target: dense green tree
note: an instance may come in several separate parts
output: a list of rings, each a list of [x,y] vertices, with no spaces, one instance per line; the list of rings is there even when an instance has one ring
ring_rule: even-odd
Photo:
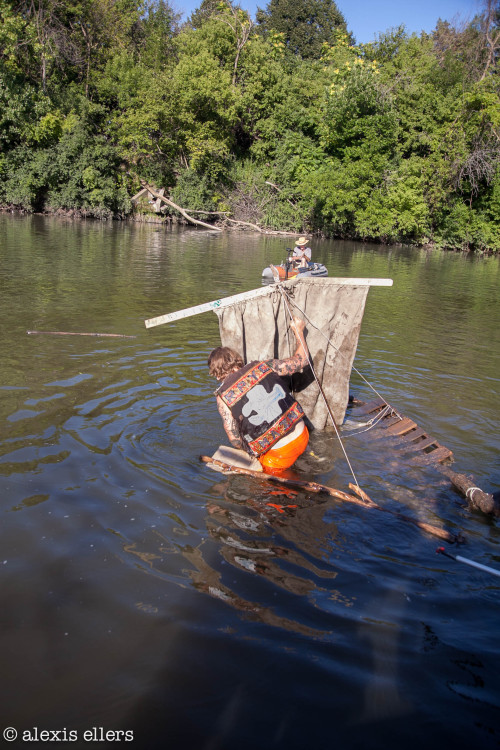
[[[175,51],[175,45],[174,41],[179,31],[180,14],[175,12],[167,0],[151,0],[145,9],[142,18],[141,23],[134,36],[134,42],[138,47],[142,64],[152,69],[160,69],[171,66]]]
[[[97,107],[83,107],[88,110],[79,115],[68,116],[60,126],[60,136],[54,145],[25,145],[14,148],[6,156],[3,162],[5,176],[0,185],[0,197],[3,202],[18,205],[31,210],[66,208],[79,210],[83,214],[100,217],[110,217],[115,213],[131,210],[117,151],[96,132],[102,113]]]
[[[259,10],[257,25],[233,0],[204,0],[184,26],[167,0],[0,0],[0,201],[30,210],[77,210],[89,215],[105,217],[130,211],[129,199],[143,178],[167,189],[177,203],[192,209],[232,211],[233,217],[279,229],[312,230],[336,236],[422,243],[487,250],[500,249],[500,0],[483,0],[482,10],[471,22],[458,27],[441,20],[432,34],[408,35],[403,27],[392,29],[370,44],[356,46],[335,3],[322,0],[270,0],[265,11]]]
[[[304,59],[320,59],[323,43],[333,43],[337,30],[346,31],[346,23],[344,17],[333,0],[270,0],[265,10],[259,8],[256,15],[257,21],[262,30],[268,32],[273,31],[282,34],[287,49],[292,53],[300,56]]]

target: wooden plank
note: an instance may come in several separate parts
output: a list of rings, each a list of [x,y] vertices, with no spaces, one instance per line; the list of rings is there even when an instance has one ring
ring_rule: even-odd
[[[387,406],[387,403],[381,398],[379,398],[369,402],[358,408],[356,408],[354,416],[358,417],[370,414]]]
[[[371,440],[378,441],[387,440],[387,432],[389,426],[398,425],[401,423],[401,418],[395,415],[388,415],[388,416],[381,418],[379,422],[374,426],[378,429],[371,431],[370,436]],[[398,441],[398,438],[390,435],[391,445],[393,445],[394,441]]]
[[[423,428],[418,427],[413,432],[408,433],[401,437],[401,441],[405,443],[412,443],[422,437],[427,437],[427,432]]]
[[[404,417],[395,424],[385,429],[385,435],[390,435],[399,436],[404,434],[417,427],[417,424],[412,420],[406,417]]]
[[[229,297],[211,301],[146,320],[144,325],[148,328],[172,322],[195,315],[210,311],[212,311],[240,303],[241,302],[266,296],[275,290],[275,286],[267,286],[260,289],[252,290]]]
[[[145,327],[149,328],[169,323],[198,314],[234,305],[238,303],[270,294],[276,290],[278,284],[272,284],[235,295],[201,304],[145,320]],[[392,279],[354,278],[324,278],[318,279],[310,278],[300,279],[299,277],[280,282],[280,286],[291,287],[298,283],[314,284],[320,282],[328,282],[328,285],[357,286],[392,286]]]
[[[297,277],[291,280],[294,281],[298,281],[301,283],[315,283],[318,281],[331,285],[348,286],[380,286],[387,287],[393,285],[393,280],[388,278],[379,278],[369,277],[365,278],[361,277],[342,277],[304,278]]]
[[[439,447],[439,445],[435,439],[431,437],[427,437],[426,439],[416,442],[414,442],[409,445],[407,445],[406,450],[413,452],[414,451],[423,451],[428,448],[434,445],[434,446]]]
[[[444,446],[439,445],[435,450],[428,453],[424,453],[413,459],[409,462],[413,465],[426,466],[441,462],[453,456],[453,452]]]

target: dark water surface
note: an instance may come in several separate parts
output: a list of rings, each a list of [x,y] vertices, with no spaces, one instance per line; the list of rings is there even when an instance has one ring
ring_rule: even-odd
[[[1,726],[17,729],[19,747],[25,731],[60,730],[58,746],[222,749],[271,748],[500,748],[500,579],[436,554],[440,542],[394,516],[305,493],[280,494],[263,481],[218,475],[197,460],[225,440],[206,367],[207,354],[218,342],[218,320],[212,312],[147,331],[143,319],[260,286],[261,268],[284,257],[285,239],[101,223],[76,223],[1,215],[0,220],[0,422]],[[314,257],[327,265],[331,276],[393,277],[395,286],[370,290],[355,365],[384,397],[454,452],[456,471],[472,472],[481,488],[500,491],[499,434],[500,273],[498,259],[340,242],[312,242]],[[361,486],[383,506],[465,535],[466,545],[448,550],[500,569],[499,523],[471,511],[437,471],[396,459],[395,451],[348,424],[343,429],[346,449]],[[351,477],[335,437],[316,433],[296,469],[303,475],[345,490]],[[26,330],[122,333],[136,338],[27,335]],[[350,390],[364,401],[372,397],[369,386],[354,374]]]

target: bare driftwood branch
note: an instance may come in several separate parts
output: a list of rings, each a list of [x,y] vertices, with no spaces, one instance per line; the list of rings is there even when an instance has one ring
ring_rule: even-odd
[[[251,227],[255,229],[259,232],[264,234],[273,235],[296,236],[298,232],[290,232],[286,231],[274,230],[263,229],[257,225],[252,223],[233,219],[226,217],[225,220],[242,226],[246,226]]]
[[[202,226],[211,230],[222,231],[221,228],[195,219],[191,216],[182,208],[147,184],[148,183],[141,183],[153,196],[162,201],[179,212],[189,222],[196,225]]]
[[[265,230],[264,230],[257,225],[249,222],[246,222],[238,220],[231,219],[227,216],[226,221],[240,225],[244,226],[248,226],[253,228],[259,232],[261,233],[265,233]]]
[[[414,525],[428,533],[450,543],[461,542],[462,538],[436,526],[419,521],[413,518],[381,506],[376,503],[356,485],[349,484],[349,488],[356,493],[358,497],[315,482],[287,479],[278,476],[231,465],[207,456],[200,456],[200,460],[208,465],[212,464],[224,473],[233,473],[246,475],[291,487],[302,489],[307,492],[324,493],[343,501],[351,503],[367,508],[379,510],[393,515],[401,520]]]
[[[231,212],[225,211],[210,211],[200,210],[186,209],[188,210],[190,214],[198,214],[224,216],[230,213]]]

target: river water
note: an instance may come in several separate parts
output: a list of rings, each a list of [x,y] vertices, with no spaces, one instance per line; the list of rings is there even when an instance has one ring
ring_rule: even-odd
[[[219,340],[217,315],[208,313],[146,331],[143,319],[260,286],[261,268],[283,259],[288,241],[280,237],[165,229],[159,226],[66,221],[0,214],[0,420],[1,728],[15,728],[20,740],[59,739],[58,745],[188,749],[349,748],[499,748],[500,742],[499,578],[435,553],[441,542],[394,516],[304,492],[283,494],[262,480],[219,475],[197,460],[225,441],[205,360]],[[479,486],[492,493],[500,491],[499,430],[500,275],[498,258],[343,242],[312,241],[314,258],[325,263],[331,276],[390,277],[394,287],[370,289],[356,358],[351,393],[369,401],[372,384],[388,401],[454,452],[454,470],[473,474]],[[446,550],[500,569],[499,523],[467,508],[439,471],[399,459],[396,448],[347,422],[342,431],[345,448],[361,486],[382,506],[464,535],[466,543]],[[299,474],[344,490],[351,478],[337,439],[330,432],[312,435],[310,449],[296,466]],[[27,334],[27,330],[118,333],[132,338]]]

